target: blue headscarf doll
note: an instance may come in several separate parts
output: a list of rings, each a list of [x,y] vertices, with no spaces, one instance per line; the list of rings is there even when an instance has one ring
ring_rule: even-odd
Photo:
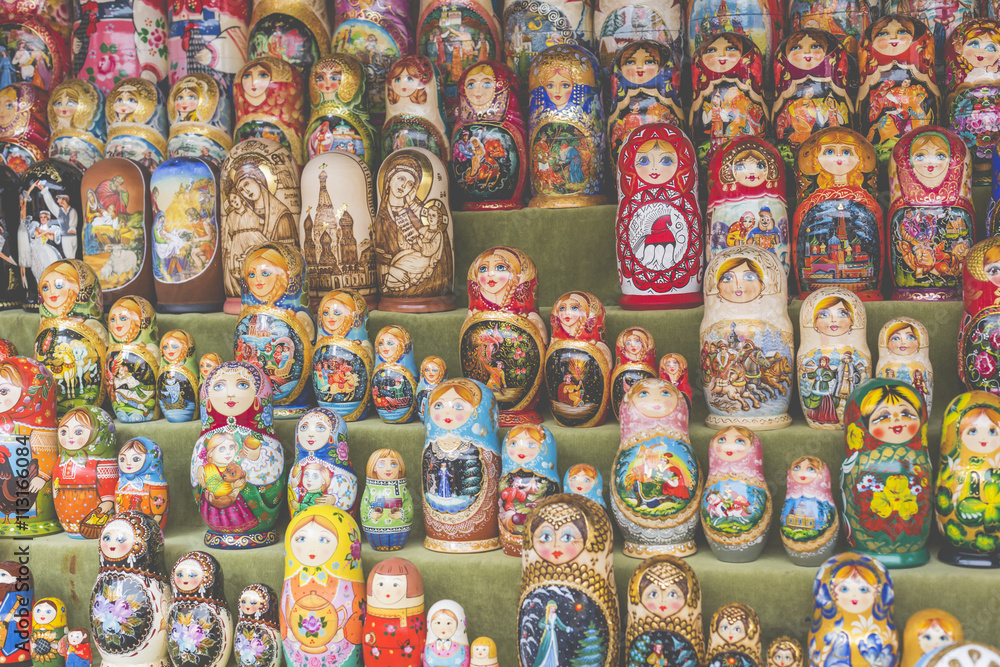
[[[296,429],[295,457],[289,479],[289,508],[291,517],[318,503],[325,497],[332,499],[332,505],[347,512],[356,518],[359,501],[357,476],[349,457],[347,424],[344,419],[333,410],[321,407],[309,410],[299,419]]]
[[[524,528],[527,516],[539,500],[561,492],[558,474],[556,443],[550,431],[543,426],[534,424],[520,424],[511,429],[504,440],[502,451],[502,467],[500,485],[500,516],[501,539],[505,553],[520,556]]]
[[[145,437],[134,437],[121,446],[118,458],[119,477],[115,498],[115,512],[120,512],[132,510],[143,512],[153,518],[159,525],[161,529],[165,529],[169,504],[169,493],[164,471],[162,449],[152,440]]]

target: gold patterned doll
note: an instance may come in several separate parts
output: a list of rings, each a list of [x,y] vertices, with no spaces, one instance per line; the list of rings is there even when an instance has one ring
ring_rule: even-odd
[[[48,118],[51,135],[48,155],[66,160],[82,169],[86,169],[104,156],[107,135],[106,118],[104,109],[105,95],[95,84],[81,79],[71,79],[60,84],[53,89],[49,97]]]
[[[804,663],[804,656],[802,647],[798,640],[787,636],[781,636],[771,641],[768,647],[766,657],[767,663],[767,667],[803,667]]]
[[[217,166],[223,161],[233,145],[232,136],[233,110],[228,91],[223,89],[215,78],[206,73],[192,73],[182,78],[175,83],[167,99],[167,112],[170,123],[170,129],[167,147],[170,157],[200,157]]]
[[[755,611],[747,605],[740,603],[730,603],[718,609],[713,615],[709,626],[707,667],[720,667],[734,665],[742,665],[746,667],[758,667],[762,665],[762,646],[760,621]]]
[[[308,83],[311,111],[306,131],[306,152],[309,159],[329,151],[345,151],[363,159],[371,171],[375,172],[380,163],[380,152],[376,132],[369,119],[365,91],[365,73],[362,64],[352,56],[344,54],[334,54],[317,60],[308,77]]]
[[[167,139],[168,123],[164,98],[159,88],[147,79],[136,77],[122,80],[108,94],[105,104],[108,138],[105,150],[105,157],[124,157],[139,163],[150,172],[168,157]]]
[[[626,667],[658,667],[668,665],[679,667],[696,667],[704,662],[705,648],[702,626],[701,589],[697,576],[691,566],[676,556],[663,554],[649,558],[641,562],[630,578],[628,588],[628,616],[624,644]]]

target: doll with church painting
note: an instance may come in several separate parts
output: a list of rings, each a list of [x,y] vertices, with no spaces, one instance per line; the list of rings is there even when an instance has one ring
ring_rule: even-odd
[[[920,395],[927,407],[927,414],[931,413],[933,390],[933,371],[930,360],[928,330],[923,324],[909,317],[898,317],[888,321],[879,332],[878,339],[879,356],[875,371],[876,377],[901,380],[910,384]]]
[[[782,542],[786,552],[794,564],[807,567],[816,567],[832,555],[836,549],[840,526],[839,514],[833,497],[830,470],[822,460],[814,456],[806,455],[795,459],[790,466],[786,478],[786,496],[781,511],[780,529]]]
[[[685,4],[675,0],[644,0],[640,5],[627,0],[606,0],[594,6],[594,19],[595,45],[593,51],[600,59],[602,68],[606,73],[613,65],[613,60],[627,47],[640,41],[664,46],[672,52],[671,61],[679,64],[682,60],[685,37],[683,33]]]

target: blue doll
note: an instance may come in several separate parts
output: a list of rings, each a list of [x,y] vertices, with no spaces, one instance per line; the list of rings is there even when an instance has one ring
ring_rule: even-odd
[[[572,465],[566,472],[563,481],[563,488],[565,492],[584,496],[596,502],[603,508],[607,510],[603,495],[603,480],[601,474],[594,466],[584,463]]]
[[[153,518],[162,530],[166,530],[166,523],[169,506],[169,494],[167,482],[164,475],[163,457],[161,449],[154,441],[145,437],[135,437],[128,441],[121,447],[118,457],[119,478],[115,496],[115,513],[132,510],[141,512]]]
[[[520,424],[511,429],[504,440],[502,451],[502,464],[499,497],[499,522],[502,546],[506,555],[521,556],[524,526],[528,515],[539,500],[561,492],[558,474],[556,443],[550,431],[542,425]]]
[[[411,421],[416,411],[417,370],[411,337],[408,331],[398,326],[388,326],[380,330],[376,338],[376,364],[372,381],[372,396],[375,407],[381,419],[386,423],[395,424],[407,423]]]
[[[344,419],[334,411],[326,408],[314,408],[303,415],[299,420],[296,430],[295,458],[292,465],[288,488],[290,516],[317,504],[332,505],[349,513],[356,518],[359,504],[358,479],[349,457],[347,424]]]
[[[321,407],[333,409],[348,422],[362,420],[367,416],[371,405],[371,380],[374,364],[374,352],[368,337],[367,326],[369,314],[365,299],[355,290],[343,289],[328,292],[320,301],[317,313],[319,331],[313,358],[312,379],[317,401]]]

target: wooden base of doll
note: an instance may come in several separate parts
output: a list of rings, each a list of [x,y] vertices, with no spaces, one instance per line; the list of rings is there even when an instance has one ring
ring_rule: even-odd
[[[963,296],[961,288],[953,289],[905,289],[897,288],[893,293],[892,300],[897,301],[951,301],[962,300]]]
[[[523,424],[542,424],[543,420],[540,414],[533,409],[528,411],[500,411],[499,416],[499,427],[511,427]]]
[[[218,312],[225,307],[226,302],[222,301],[214,302],[187,304],[172,304],[156,303],[155,308],[156,312],[166,314],[206,313],[211,313]],[[237,308],[236,314],[239,314]],[[235,300],[239,304],[239,300]]]
[[[667,295],[623,295],[619,300],[619,306],[626,310],[665,310],[694,308],[703,304],[703,295],[701,290],[691,293]]]
[[[0,538],[30,538],[59,533],[63,532],[63,529],[57,520],[37,521],[33,521],[30,519],[24,519],[16,522],[0,525]]]
[[[403,298],[381,297],[376,309],[389,312],[412,313],[426,313],[450,311],[456,309],[456,301],[454,295],[443,297],[415,298]]]
[[[521,557],[523,544],[523,536],[520,534],[507,533],[501,529],[501,545],[505,555],[517,557]]]
[[[793,421],[790,415],[786,414],[773,416],[745,417],[738,414],[733,415],[708,415],[705,420],[706,426],[720,430],[732,426],[742,426],[757,431],[777,430],[790,426]]]
[[[242,307],[241,299],[237,297],[227,297],[227,298],[223,306],[223,312],[227,314],[239,315]]]
[[[462,554],[471,553],[478,553],[496,550],[501,548],[499,537],[482,540],[464,542],[445,540],[440,540],[429,537],[425,537],[424,542],[424,547],[429,550],[442,553],[458,553]]]
[[[496,211],[519,210],[525,207],[524,203],[519,200],[509,200],[511,201],[491,202],[465,202],[462,207],[462,211]]]
[[[666,554],[682,558],[690,556],[697,552],[697,546],[694,540],[691,540],[677,544],[655,545],[638,544],[626,541],[623,548],[623,554],[629,558],[644,559],[657,555]]]
[[[242,534],[222,534],[209,530],[204,537],[205,546],[218,549],[250,549],[264,547],[277,543],[278,539],[277,531],[273,530]]]
[[[558,209],[604,205],[608,203],[607,195],[567,195],[563,196],[536,196],[532,197],[528,204],[528,208]]]
[[[1000,552],[996,553],[982,553],[956,548],[950,545],[944,545],[938,553],[938,557],[941,562],[951,565],[963,567],[978,568],[1000,568]]]
[[[895,553],[887,554],[870,552],[863,550],[857,549],[848,544],[849,548],[857,553],[878,559],[885,567],[892,569],[902,569],[922,566],[931,560],[927,547],[914,552],[904,553]]]

